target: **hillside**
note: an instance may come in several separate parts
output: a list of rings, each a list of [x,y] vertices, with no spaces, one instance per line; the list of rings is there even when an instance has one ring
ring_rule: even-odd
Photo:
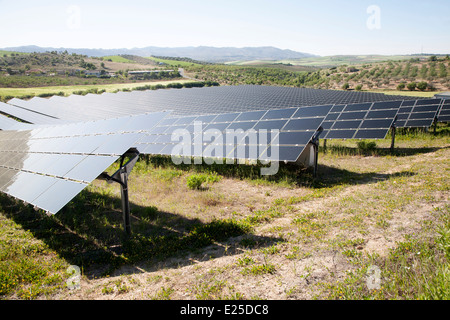
[[[153,73],[148,75],[145,79],[136,79],[128,75],[128,71],[139,70],[153,70],[158,69],[163,70],[168,69],[167,66],[161,65],[152,60],[136,56],[129,55],[119,56],[110,56],[98,58],[92,58],[74,53],[50,51],[52,52],[22,54],[11,52],[2,51],[0,58],[0,88],[24,88],[57,86],[98,85],[118,83],[125,83],[138,80],[160,80],[164,77],[175,78],[181,77],[177,72],[162,75]]]
[[[365,90],[409,90],[407,85],[412,82],[417,84],[411,91],[447,91],[450,87],[450,59],[446,57],[428,56],[430,57],[411,57],[407,59],[349,65],[345,64],[328,68],[314,68],[310,66],[296,65],[288,63],[260,62],[247,63],[238,65],[192,66],[186,66],[187,74],[198,79],[216,81],[226,85],[245,84],[300,86],[328,89],[342,89],[344,85],[348,84],[348,89]],[[417,86],[421,81],[426,83],[424,88]]]
[[[31,52],[65,51],[72,53],[98,57],[102,56],[121,55],[125,54],[145,57],[150,56],[190,57],[191,59],[212,62],[222,62],[238,60],[250,60],[267,59],[271,60],[294,59],[312,57],[315,55],[289,50],[284,50],[273,47],[245,47],[241,48],[225,47],[220,48],[207,46],[191,47],[185,47],[167,48],[150,46],[143,48],[135,48],[129,49],[125,48],[111,49],[96,49],[58,48],[31,46],[22,46],[20,47],[14,47],[4,48],[3,50],[33,53]]]

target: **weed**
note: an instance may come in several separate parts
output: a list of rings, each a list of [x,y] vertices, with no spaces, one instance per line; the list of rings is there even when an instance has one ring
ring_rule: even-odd
[[[196,190],[201,190],[202,188],[202,184],[205,183],[211,184],[220,181],[220,177],[216,174],[193,174],[187,178],[187,185],[189,189]]]
[[[275,265],[274,265],[270,263],[265,263],[258,265],[254,265],[250,267],[246,267],[240,272],[244,275],[249,275],[247,274],[258,276],[256,275],[271,274],[275,273],[276,269]]]
[[[171,287],[165,288],[167,287],[161,287],[155,296],[151,297],[152,300],[170,300],[170,296],[176,291]]]

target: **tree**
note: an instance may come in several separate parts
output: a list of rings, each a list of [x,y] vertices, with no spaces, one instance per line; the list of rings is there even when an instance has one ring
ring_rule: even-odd
[[[361,91],[362,89],[362,85],[357,85],[355,88],[356,91]]]
[[[427,89],[428,85],[428,83],[424,81],[422,81],[417,84],[417,88],[421,91],[425,91]]]
[[[397,85],[397,90],[401,91],[401,90],[405,89],[405,85],[406,86],[404,82],[402,82]]]
[[[350,87],[349,83],[345,83],[342,87],[343,90],[348,90]]]
[[[411,91],[414,91],[417,85],[416,82],[412,82],[407,84],[407,89]]]
[[[433,55],[429,57],[429,61],[437,61],[437,56],[435,55]]]

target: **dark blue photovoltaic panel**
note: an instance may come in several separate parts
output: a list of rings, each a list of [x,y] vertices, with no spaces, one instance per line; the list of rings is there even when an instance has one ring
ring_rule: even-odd
[[[237,117],[235,121],[248,121],[252,120],[255,121],[260,120],[262,116],[267,112],[265,111],[256,111],[252,112],[245,112],[241,114]]]
[[[359,111],[363,110],[364,111],[369,110],[372,105],[372,103],[365,103],[363,104],[358,104],[348,105],[345,109],[345,111]]]
[[[399,110],[395,124],[395,127],[430,127],[436,119],[438,111],[442,101],[439,99],[422,99],[424,100],[407,101],[403,101],[402,106]]]
[[[338,120],[348,120],[359,119],[363,119],[367,113],[368,112],[343,112],[338,118]]]
[[[323,139],[350,139],[354,138],[379,139],[383,139],[386,135],[391,127],[398,112],[402,101],[389,101],[387,102],[354,104],[350,105],[338,106],[333,107],[322,124],[323,132],[319,137]]]
[[[149,153],[182,156],[222,157],[232,159],[239,159],[256,160],[264,151],[267,157],[270,153],[266,149],[272,150],[278,161],[281,157],[283,161],[295,161],[316,133],[332,106],[327,106],[318,106],[260,111],[226,114],[218,114],[213,120],[205,119],[212,122],[201,123],[200,127],[196,129],[192,124],[188,126],[187,133],[175,141],[169,134],[175,128],[177,123],[186,123],[182,119],[178,119],[174,124],[170,125],[163,131],[158,130],[159,125],[153,130],[148,132],[148,136],[157,135],[156,139],[144,138],[139,141],[138,148],[143,153]],[[194,130],[198,130],[195,135],[190,135]],[[280,152],[275,155],[276,150]],[[195,118],[196,123],[199,118]]]
[[[266,120],[264,121],[259,121],[254,128],[256,130],[266,129],[267,130],[281,130],[288,121],[289,120]]]
[[[438,117],[438,121],[441,122],[450,122],[450,100],[445,100],[440,110]]]
[[[262,120],[271,119],[271,120],[274,119],[274,120],[279,119],[289,119],[297,109],[295,108],[290,108],[288,109],[283,109],[269,110],[262,118]]]
[[[289,121],[283,129],[285,131],[302,130],[317,130],[317,129],[323,121],[323,118],[308,118],[304,119],[293,119]]]
[[[140,139],[145,136],[141,133],[145,127],[150,129],[165,117],[168,113],[157,113],[102,120],[89,121],[80,123],[61,124],[49,126],[32,126],[30,130],[20,130],[0,131],[0,191],[51,213],[56,213],[122,155],[135,146]]]
[[[304,107],[298,109],[291,118],[301,118],[320,117],[326,117],[329,112],[332,106],[333,105],[328,105],[324,106]]]
[[[356,129],[361,125],[362,121],[363,120],[358,120],[354,121],[336,121],[332,127],[332,129]]]

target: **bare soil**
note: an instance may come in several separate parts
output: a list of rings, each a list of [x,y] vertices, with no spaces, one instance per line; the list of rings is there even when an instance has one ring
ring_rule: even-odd
[[[348,271],[354,268],[347,250],[365,255],[372,254],[384,255],[407,235],[413,235],[423,231],[424,222],[433,220],[433,210],[448,203],[448,189],[435,187],[423,191],[425,186],[440,177],[448,177],[448,161],[450,152],[448,146],[433,152],[396,159],[373,157],[359,157],[357,170],[361,172],[368,171],[377,173],[366,180],[330,189],[330,193],[303,201],[282,206],[282,214],[265,223],[258,224],[251,237],[271,240],[252,247],[242,245],[243,236],[232,238],[223,243],[216,243],[201,250],[163,261],[148,261],[120,268],[110,277],[96,277],[100,270],[86,270],[82,278],[80,289],[71,291],[65,289],[52,298],[57,299],[217,299],[225,298],[238,299],[311,299],[317,296],[321,284],[330,283],[344,279]],[[186,188],[182,176],[170,184],[145,183],[145,177],[138,176],[130,183],[147,195],[136,201],[155,204],[159,209],[207,221],[217,218],[250,216],[257,210],[269,210],[278,199],[287,199],[311,194],[311,189],[281,187],[277,185],[259,185],[235,179],[224,179],[212,185],[205,191],[193,191]],[[347,157],[338,160],[326,157],[322,159],[324,164],[349,169],[354,168],[355,158]],[[270,272],[250,272],[252,266],[274,266]],[[429,182],[424,181],[423,176],[430,176]],[[305,224],[297,223],[307,217]],[[248,265],[243,262],[245,258],[250,259]],[[409,171],[416,173],[411,175],[404,175]],[[407,194],[416,189],[412,197]]]

